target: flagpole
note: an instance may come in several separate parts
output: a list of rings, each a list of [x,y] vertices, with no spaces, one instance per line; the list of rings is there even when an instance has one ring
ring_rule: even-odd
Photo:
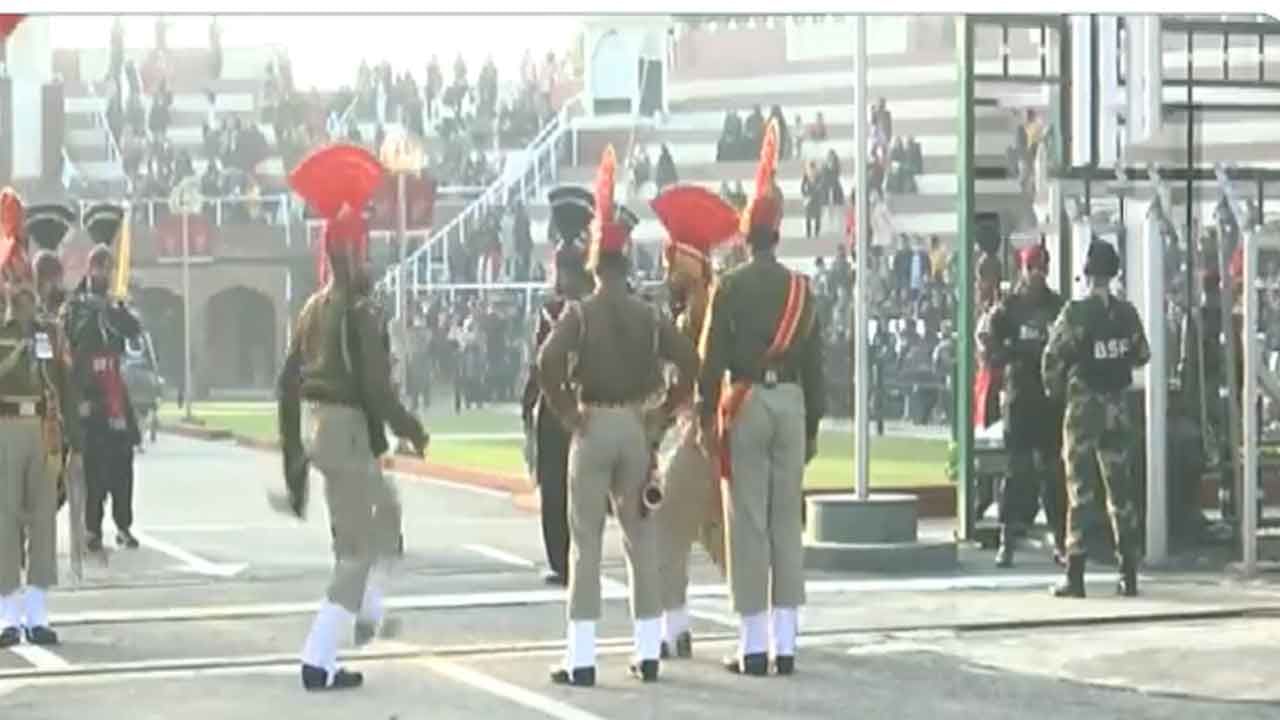
[[[869,433],[868,396],[870,389],[870,340],[868,336],[868,315],[867,300],[868,274],[869,189],[867,185],[867,85],[866,15],[857,15],[856,20],[856,40],[854,106],[855,205],[854,210],[854,294],[855,325],[854,330],[855,363],[854,394],[855,475],[857,498],[864,501],[869,497]]]

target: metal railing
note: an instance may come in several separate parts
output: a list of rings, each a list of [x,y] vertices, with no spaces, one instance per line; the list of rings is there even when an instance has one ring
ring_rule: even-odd
[[[385,292],[393,290],[398,292],[406,274],[410,274],[412,288],[416,292],[424,285],[430,285],[434,276],[434,247],[441,246],[441,264],[446,274],[449,266],[449,240],[456,234],[460,245],[465,245],[468,230],[486,219],[492,208],[505,206],[514,200],[524,201],[541,191],[544,186],[555,182],[558,176],[561,141],[572,130],[570,120],[574,109],[582,103],[582,95],[578,94],[566,101],[553,120],[545,125],[529,145],[515,173],[507,168],[474,200],[467,207],[438,230],[432,233],[424,244],[406,257],[403,263],[392,264],[378,283],[378,290]]]
[[[203,214],[216,226],[244,222],[253,222],[289,228],[292,210],[290,193],[253,196],[205,197]],[[155,227],[158,221],[172,214],[168,197],[162,198],[136,198],[129,200],[135,221],[141,220],[146,227]],[[237,220],[232,209],[248,205],[258,205],[261,212],[247,216],[244,220]],[[89,199],[79,199],[79,209],[82,216],[89,207],[102,202],[119,202],[119,200]]]
[[[98,96],[91,82],[88,87],[91,97],[99,101],[93,114],[96,127],[104,132],[105,140],[105,148],[107,156],[107,160],[115,165],[119,175],[124,176],[124,171],[121,150],[119,144],[112,131],[106,113],[107,101]]]

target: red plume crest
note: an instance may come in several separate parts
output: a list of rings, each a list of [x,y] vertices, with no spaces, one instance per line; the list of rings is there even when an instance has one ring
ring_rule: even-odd
[[[767,124],[762,142],[759,162],[756,174],[753,196],[743,214],[741,224],[741,231],[745,234],[754,226],[766,226],[776,229],[780,226],[782,215],[782,202],[774,184],[774,179],[778,157],[779,131],[776,121],[771,119]]]

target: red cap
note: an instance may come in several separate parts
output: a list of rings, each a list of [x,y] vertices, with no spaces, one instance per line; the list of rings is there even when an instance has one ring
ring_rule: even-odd
[[[737,212],[717,195],[699,186],[684,185],[670,188],[649,203],[669,234],[663,250],[670,271],[685,267],[695,269],[705,277],[709,276],[711,251],[715,246],[732,238],[739,233],[739,218]]]
[[[1043,246],[1037,245],[1032,245],[1021,249],[1018,254],[1019,267],[1026,268],[1034,265],[1043,269],[1047,269],[1049,262],[1049,255],[1047,250]]]
[[[742,214],[740,226],[741,232],[745,234],[755,227],[764,227],[774,230],[780,229],[783,212],[783,199],[774,184],[779,142],[779,131],[776,120],[771,119],[766,126],[755,180],[754,194]]]
[[[601,253],[623,253],[630,238],[631,227],[616,220],[616,210],[613,197],[616,179],[616,155],[613,147],[609,144],[605,149],[596,175],[594,192],[595,204],[595,216],[591,229],[590,266],[594,267]]]

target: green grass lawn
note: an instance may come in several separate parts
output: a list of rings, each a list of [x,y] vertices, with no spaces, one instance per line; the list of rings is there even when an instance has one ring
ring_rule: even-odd
[[[520,433],[520,421],[517,415],[505,409],[468,410],[456,416],[451,412],[429,413],[424,419],[433,436],[428,455],[431,460],[443,464],[510,474],[524,474],[523,440],[519,438],[472,438],[450,437],[459,434]],[[946,485],[947,442],[942,440],[872,436],[871,441],[871,483],[876,488]],[[195,415],[208,427],[225,429],[262,440],[276,440],[277,426],[274,405],[270,403],[212,402],[196,404]],[[853,487],[853,434],[844,431],[824,430],[820,434],[818,455],[807,468],[805,482],[807,489],[840,489]],[[161,420],[172,422],[181,418],[182,410],[170,406],[162,409]]]

